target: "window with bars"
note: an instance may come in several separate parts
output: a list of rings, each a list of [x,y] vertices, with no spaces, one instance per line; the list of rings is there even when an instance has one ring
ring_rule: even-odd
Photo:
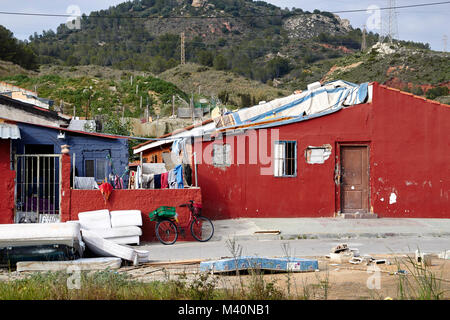
[[[276,141],[274,147],[274,177],[295,177],[297,174],[297,141]]]

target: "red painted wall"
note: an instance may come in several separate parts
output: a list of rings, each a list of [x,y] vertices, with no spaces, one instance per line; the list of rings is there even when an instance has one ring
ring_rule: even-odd
[[[14,183],[15,175],[15,171],[10,170],[10,140],[0,139],[0,171],[1,175],[0,184],[0,224],[8,224],[14,222],[14,191],[15,187]]]
[[[74,190],[70,189],[70,156],[64,155],[62,161],[62,178],[63,182],[62,189],[62,200],[61,204],[62,216],[62,221],[74,220],[78,220],[78,213],[83,212],[103,209],[114,210],[141,210],[143,221],[141,241],[153,241],[157,240],[154,233],[155,223],[150,221],[148,214],[160,206],[178,206],[191,200],[202,204],[201,190],[199,188],[179,189],[161,189],[157,190],[153,189],[139,190],[113,190],[106,204],[100,190]],[[186,208],[177,208],[180,223],[182,226],[188,222],[189,216],[189,210]],[[179,234],[179,241],[186,240],[194,240],[190,236],[190,232],[187,228],[185,237]]]
[[[338,190],[334,182],[334,171],[340,143],[363,142],[369,145],[370,185],[370,209],[380,217],[441,218],[450,218],[450,107],[387,88],[376,83],[373,87],[373,103],[357,105],[326,116],[302,122],[271,128],[279,130],[279,140],[297,140],[297,178],[282,178],[260,174],[260,169],[267,166],[260,163],[249,165],[249,156],[247,152],[245,164],[234,165],[220,169],[205,163],[198,164],[198,179],[201,188],[205,215],[215,219],[246,217],[333,217],[340,209],[336,194]],[[307,164],[304,153],[308,146],[320,146],[328,143],[333,147],[331,156],[322,164]],[[211,143],[223,143],[222,139],[211,142],[203,142],[202,148],[206,154],[211,154]],[[236,137],[224,137],[225,143],[234,143]],[[389,204],[390,193],[396,194],[396,202]],[[251,139],[247,136],[245,149],[248,151]],[[233,156],[237,157],[237,148],[233,148]],[[266,147],[270,149],[270,137]],[[197,151],[201,142],[197,142]],[[263,132],[257,130],[258,136]]]

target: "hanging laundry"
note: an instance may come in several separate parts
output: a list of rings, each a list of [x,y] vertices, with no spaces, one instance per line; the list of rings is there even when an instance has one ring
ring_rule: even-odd
[[[161,189],[161,174],[155,174],[154,177],[154,188],[157,189]]]
[[[141,183],[142,175],[141,166],[137,166],[137,170],[135,180],[135,189],[139,189],[141,187]]]
[[[178,140],[174,140],[174,142],[173,142],[171,151],[174,156],[178,156],[180,152],[180,143],[181,139],[176,139]]]
[[[183,170],[182,165],[179,165],[174,168],[174,169],[176,177],[177,188],[184,188],[183,177]]]
[[[131,189],[135,189],[135,182],[136,172],[131,170],[128,184],[128,188]]]
[[[170,170],[168,174],[168,181],[169,189],[176,189],[177,187],[176,177],[176,173],[174,169],[172,170]]]
[[[168,188],[168,172],[166,172],[161,174],[161,189],[164,189]]]
[[[122,189],[124,188],[123,183],[123,179],[117,175],[115,175],[114,180],[114,188],[117,189]]]
[[[190,165],[188,164],[183,164],[184,180],[185,178],[186,183],[188,186],[192,185],[192,170]]]
[[[154,189],[154,174],[142,174],[142,187],[145,189]]]

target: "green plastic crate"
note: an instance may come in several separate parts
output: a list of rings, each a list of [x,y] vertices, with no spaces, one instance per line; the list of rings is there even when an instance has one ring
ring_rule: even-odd
[[[157,219],[159,217],[164,217],[168,218],[173,217],[176,215],[176,207],[162,206],[149,213],[150,220],[153,221]]]

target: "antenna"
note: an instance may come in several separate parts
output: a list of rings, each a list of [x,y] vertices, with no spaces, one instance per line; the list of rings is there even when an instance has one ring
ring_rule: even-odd
[[[181,34],[181,64],[184,65],[185,63],[185,34],[183,31]]]
[[[443,39],[443,51],[446,52],[447,52],[447,44],[448,38],[446,34],[444,34],[442,41]]]

